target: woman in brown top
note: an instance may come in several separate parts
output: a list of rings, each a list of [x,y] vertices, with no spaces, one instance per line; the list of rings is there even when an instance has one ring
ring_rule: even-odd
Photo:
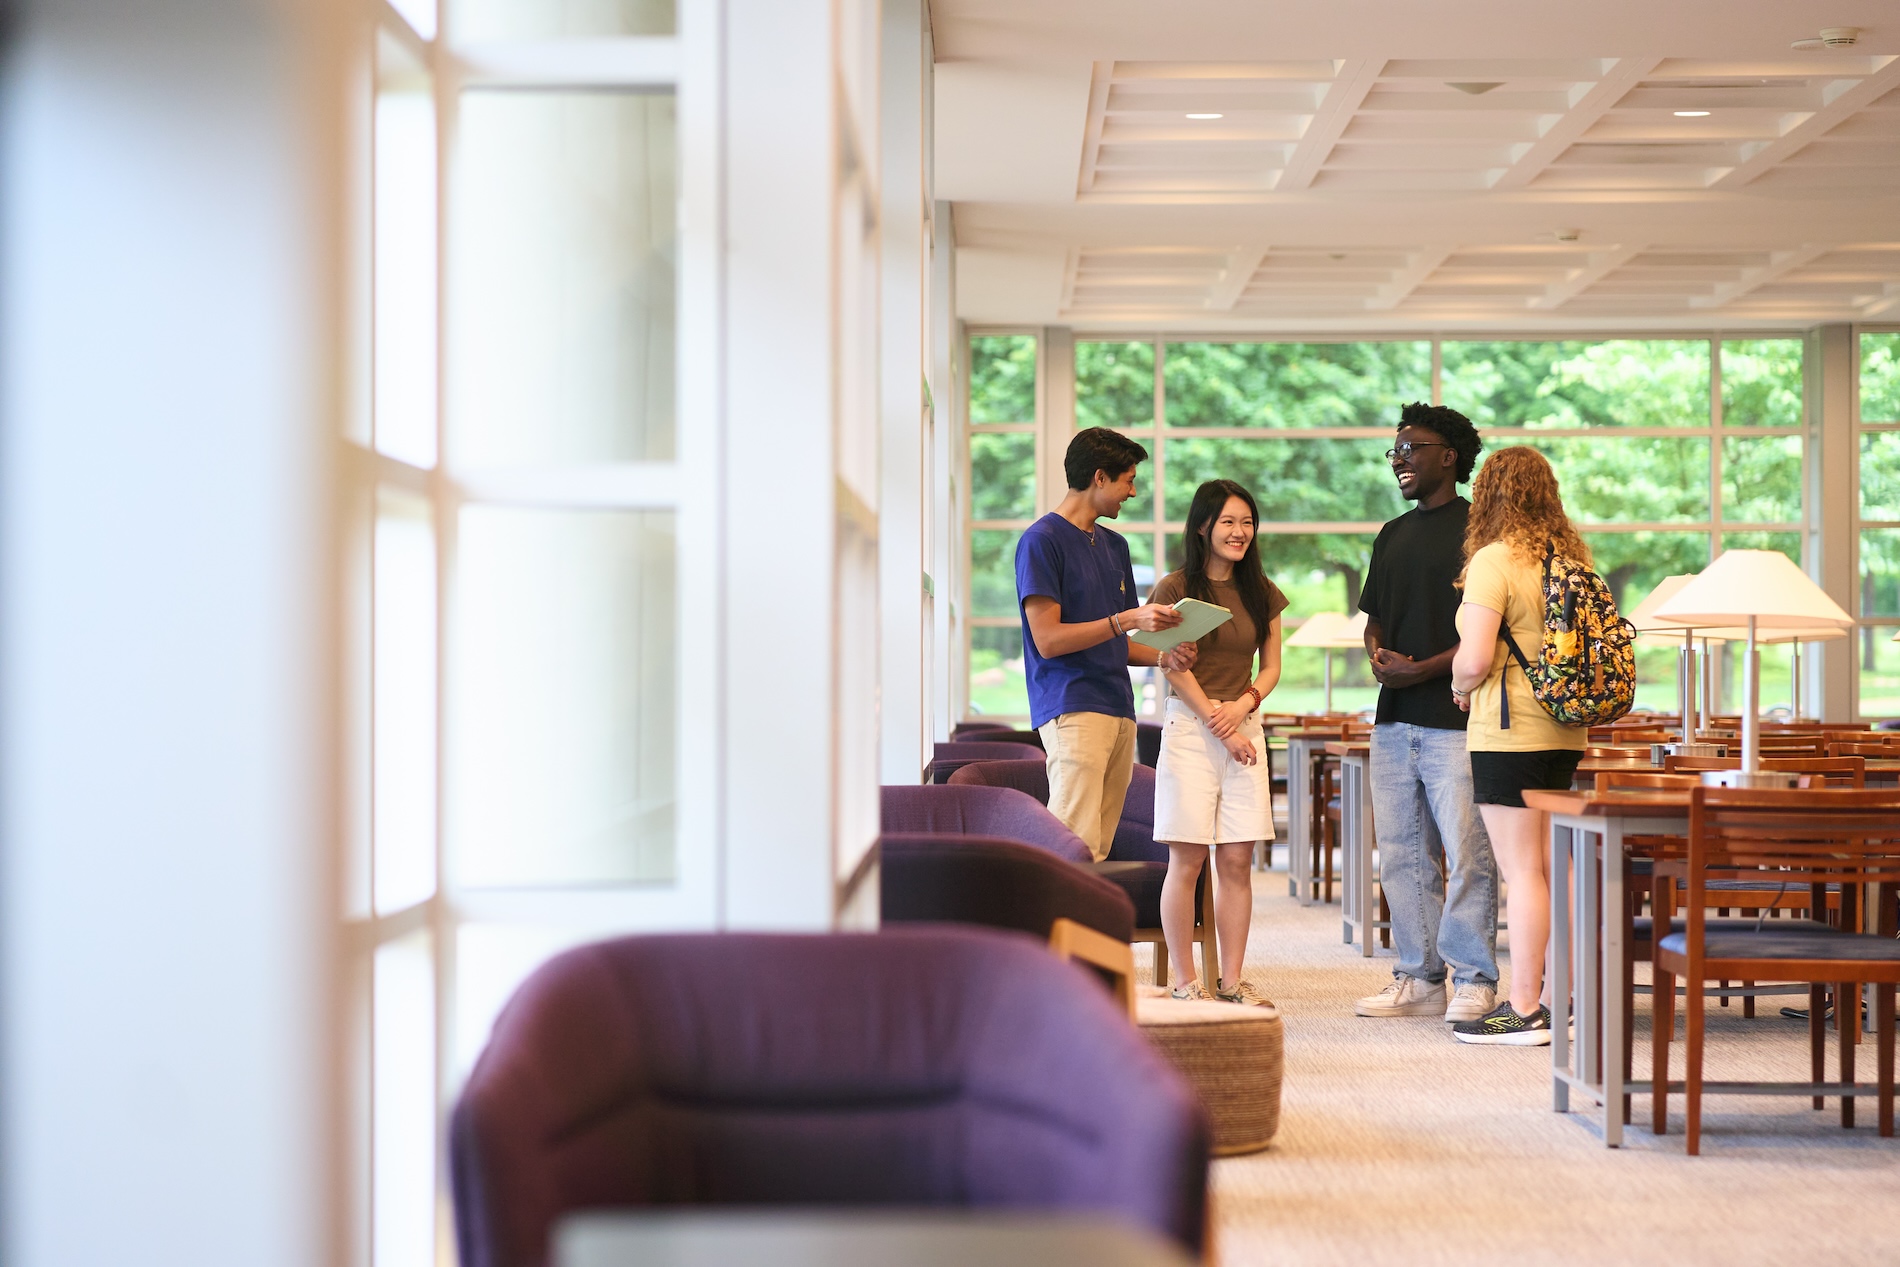
[[[1173,695],[1168,704],[1156,781],[1155,838],[1170,847],[1170,862],[1161,897],[1162,920],[1178,998],[1209,998],[1197,975],[1192,953],[1194,893],[1210,845],[1216,859],[1215,923],[1220,963],[1215,995],[1227,1001],[1271,1005],[1269,1000],[1241,977],[1251,917],[1251,858],[1255,842],[1274,838],[1269,769],[1257,709],[1279,681],[1281,670],[1281,614],[1288,600],[1263,574],[1256,543],[1257,506],[1239,483],[1215,479],[1199,486],[1186,519],[1186,564],[1157,583],[1150,602],[1171,604],[1187,596],[1227,608],[1234,616],[1198,642],[1198,659],[1190,671],[1166,673]]]

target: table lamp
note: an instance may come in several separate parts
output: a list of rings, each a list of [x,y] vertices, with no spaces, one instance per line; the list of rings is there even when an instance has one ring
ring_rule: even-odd
[[[1334,612],[1320,612],[1312,615],[1284,642],[1286,647],[1314,647],[1324,650],[1324,713],[1332,713],[1332,651],[1338,649],[1363,648],[1367,617],[1363,612],[1350,617]]]
[[[1740,626],[1746,641],[1740,772],[1712,772],[1704,781],[1720,785],[1754,787],[1789,786],[1793,776],[1767,775],[1759,770],[1759,641],[1762,633],[1816,637],[1831,629],[1845,630],[1854,626],[1853,619],[1785,555],[1770,550],[1726,550],[1711,565],[1655,608],[1655,618],[1708,631]]]
[[[1706,753],[1700,750],[1695,742],[1697,693],[1695,635],[1695,626],[1657,619],[1656,610],[1695,578],[1693,573],[1667,576],[1640,602],[1627,618],[1639,633],[1680,633],[1682,639],[1677,656],[1677,688],[1682,734],[1679,744],[1668,746],[1678,755],[1715,755],[1714,745]]]

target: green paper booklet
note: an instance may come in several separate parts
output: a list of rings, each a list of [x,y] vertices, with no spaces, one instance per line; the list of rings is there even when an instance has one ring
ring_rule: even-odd
[[[1174,609],[1184,617],[1182,623],[1171,629],[1157,632],[1135,631],[1129,635],[1131,640],[1160,652],[1168,651],[1184,642],[1197,641],[1222,624],[1232,620],[1232,611],[1223,607],[1191,598],[1185,598],[1174,604]]]

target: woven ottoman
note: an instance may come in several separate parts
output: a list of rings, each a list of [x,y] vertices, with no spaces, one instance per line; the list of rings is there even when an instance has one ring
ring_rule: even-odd
[[[1267,1146],[1277,1131],[1284,1066],[1283,1029],[1279,1009],[1217,1002],[1172,999],[1166,990],[1145,986],[1137,997],[1137,1020],[1144,1034],[1194,1086],[1211,1122],[1214,1155],[1227,1156],[1257,1151]]]

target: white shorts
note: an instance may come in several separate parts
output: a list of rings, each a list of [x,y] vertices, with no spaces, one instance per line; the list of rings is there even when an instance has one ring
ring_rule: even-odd
[[[1168,701],[1156,778],[1154,829],[1155,840],[1190,844],[1243,843],[1274,840],[1270,769],[1261,722],[1256,714],[1243,721],[1239,733],[1251,742],[1258,757],[1251,767],[1234,760],[1223,743],[1177,698]]]

